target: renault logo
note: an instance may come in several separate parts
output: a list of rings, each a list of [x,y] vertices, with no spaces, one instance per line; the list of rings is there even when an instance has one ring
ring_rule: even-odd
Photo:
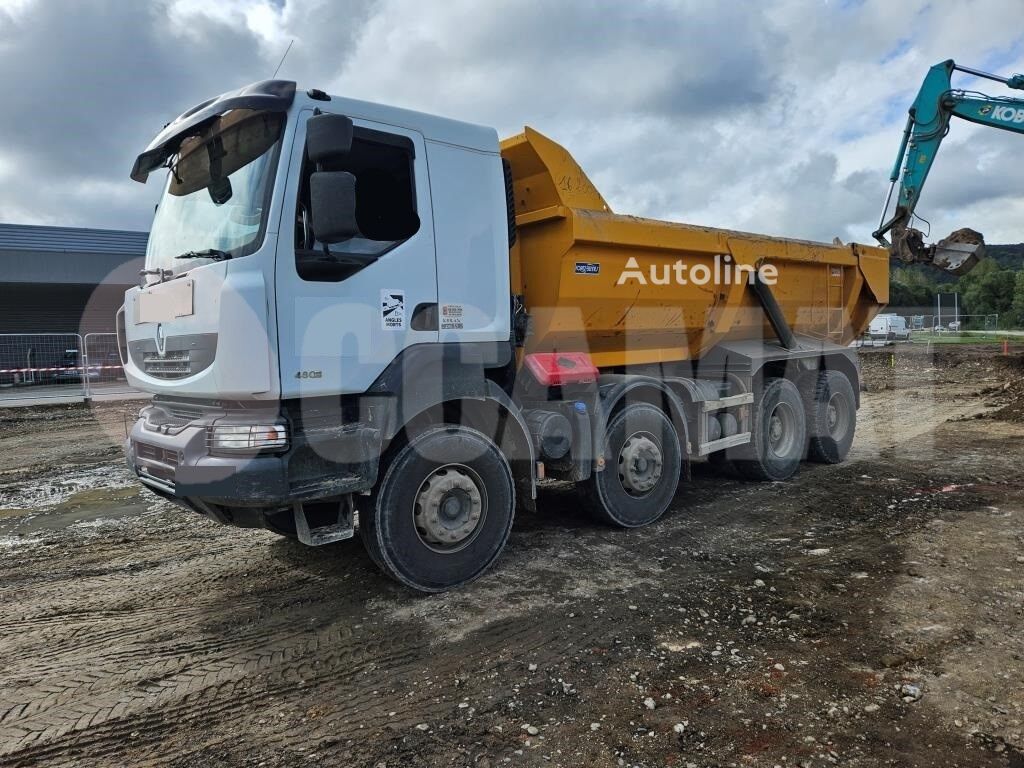
[[[164,357],[166,352],[166,339],[163,328],[162,323],[158,323],[155,332],[155,341],[157,352],[160,357]]]

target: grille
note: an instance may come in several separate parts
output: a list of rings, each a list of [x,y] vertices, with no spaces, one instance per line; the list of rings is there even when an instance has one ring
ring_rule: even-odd
[[[202,417],[203,411],[197,408],[190,408],[186,406],[161,404],[161,407],[173,418],[185,421],[192,421]]]
[[[177,451],[164,448],[141,442],[135,442],[135,449],[136,457],[148,461],[156,462],[174,467],[178,466],[179,460],[179,455]]]
[[[143,368],[146,373],[157,378],[170,379],[184,378],[191,374],[191,353],[190,350],[170,351],[162,356],[155,352],[143,352]]]

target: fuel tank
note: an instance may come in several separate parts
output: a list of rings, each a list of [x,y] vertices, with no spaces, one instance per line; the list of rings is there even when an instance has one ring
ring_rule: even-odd
[[[502,142],[500,151],[510,167],[517,237],[511,253],[513,290],[521,295],[530,318],[527,352],[587,350],[601,368],[699,359],[724,340],[775,338],[762,305],[749,284],[753,271],[769,287],[790,327],[795,333],[843,345],[859,337],[888,300],[888,251],[859,244],[827,244],[614,214],[582,169],[564,148],[528,126],[523,132]]]

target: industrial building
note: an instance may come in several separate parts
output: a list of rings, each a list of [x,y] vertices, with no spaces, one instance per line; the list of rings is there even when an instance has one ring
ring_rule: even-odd
[[[139,281],[138,272],[142,267],[148,234],[143,232],[6,224],[0,224],[0,334],[109,332],[114,330],[115,314],[122,303],[124,292]]]

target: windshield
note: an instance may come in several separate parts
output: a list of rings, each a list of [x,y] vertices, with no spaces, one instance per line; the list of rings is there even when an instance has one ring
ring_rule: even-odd
[[[283,121],[282,114],[235,110],[218,118],[200,134],[186,139],[170,164],[167,186],[157,208],[147,247],[146,269],[162,269],[177,273],[211,262],[211,258],[176,258],[191,252],[216,251],[215,258],[244,256],[256,250],[262,240]]]

